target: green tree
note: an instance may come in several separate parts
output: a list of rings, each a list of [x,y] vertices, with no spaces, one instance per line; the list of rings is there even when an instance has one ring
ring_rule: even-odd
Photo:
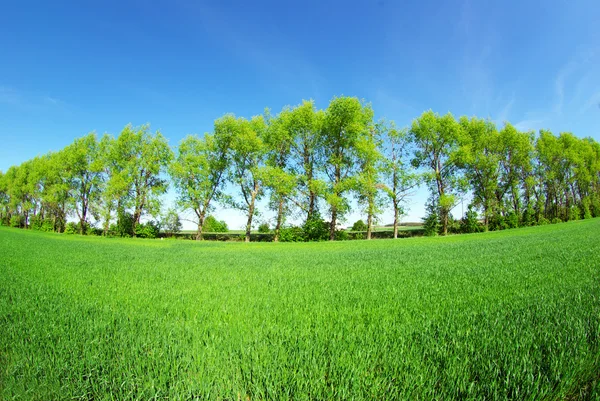
[[[473,192],[473,205],[483,209],[484,225],[488,231],[490,219],[497,209],[496,198],[496,193],[498,189],[500,154],[500,140],[498,132],[493,122],[474,117],[470,119],[466,117],[461,117],[460,121],[464,134],[459,165],[464,169],[466,178]]]
[[[256,202],[263,196],[263,188],[262,181],[264,173],[264,159],[266,153],[263,138],[266,128],[263,116],[255,116],[250,120],[230,116],[229,118],[234,119],[235,135],[233,135],[231,145],[232,163],[230,171],[230,179],[239,189],[240,199],[230,198],[229,204],[247,214],[247,220],[245,234],[245,241],[249,243],[253,218],[256,213]]]
[[[527,132],[521,132],[516,129],[511,124],[507,123],[499,133],[500,148],[499,171],[499,182],[496,192],[496,202],[502,208],[502,213],[506,216],[512,211],[520,218],[523,211],[523,198],[529,202],[531,189],[528,178],[532,171],[533,143],[533,133]],[[525,196],[521,193],[525,190]]]
[[[80,234],[84,234],[88,221],[88,214],[91,210],[95,214],[97,205],[99,201],[103,178],[103,158],[101,155],[101,148],[95,133],[91,133],[86,136],[77,139],[70,145],[64,149],[65,160],[64,173],[69,185],[70,201],[75,212],[79,220],[79,226]]]
[[[356,142],[356,148],[358,159],[359,170],[355,177],[355,190],[359,204],[362,204],[367,215],[367,240],[371,239],[374,222],[381,211],[383,203],[381,195],[381,191],[384,186],[382,182],[383,156],[380,151],[382,145],[381,132],[376,126],[370,126],[366,134],[360,136]]]
[[[411,137],[416,147],[415,156],[412,162],[414,167],[423,167],[427,169],[424,177],[428,183],[433,197],[432,203],[438,211],[441,224],[441,234],[446,235],[448,231],[449,213],[456,203],[456,194],[460,192],[464,186],[461,179],[458,163],[460,155],[459,151],[463,133],[461,127],[450,113],[441,116],[428,110],[413,122],[410,132]]]
[[[405,213],[405,202],[419,182],[419,175],[410,167],[408,158],[410,138],[406,129],[398,130],[393,122],[387,123],[384,120],[377,125],[384,137],[384,143],[389,144],[384,150],[383,166],[382,170],[384,179],[384,183],[383,188],[391,203],[394,215],[393,230],[395,240],[398,236],[398,230],[401,215]]]
[[[322,138],[322,150],[324,154],[324,169],[327,181],[327,192],[325,198],[330,210],[330,240],[335,240],[336,225],[339,218],[343,217],[350,207],[346,194],[355,189],[357,166],[358,168],[357,144],[363,137],[369,133],[369,129],[372,125],[373,112],[370,106],[362,103],[359,99],[352,97],[334,97],[330,103],[325,113]]]
[[[177,210],[171,208],[167,210],[167,211],[163,217],[161,226],[162,226],[165,232],[172,236],[172,235],[180,232],[182,228],[181,220]]]
[[[264,133],[264,142],[266,154],[266,163],[262,175],[263,184],[269,189],[271,194],[270,207],[276,211],[276,223],[274,231],[274,242],[278,242],[281,227],[290,211],[290,201],[295,196],[298,179],[292,164],[292,149],[296,139],[295,136],[297,132],[292,112],[288,107],[276,116],[272,117],[267,109],[267,128]]]
[[[224,196],[223,192],[230,160],[229,147],[237,128],[237,121],[230,116],[226,116],[214,122],[214,134],[205,134],[204,139],[196,136],[189,136],[183,139],[179,145],[176,159],[169,168],[170,174],[179,195],[179,204],[185,209],[192,209],[197,218],[197,230],[196,239],[201,241],[205,218],[213,209],[213,201],[221,201]]]
[[[306,223],[318,212],[318,200],[324,189],[324,182],[318,178],[318,173],[323,165],[323,154],[321,150],[323,146],[323,138],[322,131],[325,118],[325,112],[316,109],[313,101],[304,101],[290,110],[286,122],[291,135],[295,140],[291,148],[291,159],[294,171],[298,178],[298,184],[297,191],[300,198],[294,203],[306,213]]]
[[[208,232],[228,232],[228,228],[226,222],[217,220],[214,216],[210,215],[205,218],[204,227],[205,231]]]
[[[167,181],[162,178],[173,156],[172,152],[168,145],[167,141],[160,132],[151,133],[147,124],[137,128],[128,125],[122,131],[119,136],[113,144],[111,155],[114,166],[112,173],[114,186],[120,189],[127,188],[127,195],[121,198],[121,207],[131,206],[133,213],[133,232],[135,237],[135,228],[140,222],[141,217],[146,213],[153,214],[158,213],[160,209],[160,196],[166,192],[168,185]]]

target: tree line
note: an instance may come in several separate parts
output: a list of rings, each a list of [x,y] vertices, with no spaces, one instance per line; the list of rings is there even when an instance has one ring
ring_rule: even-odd
[[[249,119],[227,114],[216,120],[212,131],[201,136],[188,135],[173,150],[160,132],[152,133],[149,126],[126,126],[118,136],[89,134],[58,151],[39,156],[0,173],[0,221],[5,225],[65,232],[68,217],[77,219],[76,229],[84,234],[94,225],[97,232],[107,235],[113,227],[127,226],[134,237],[153,227],[141,219],[159,214],[163,197],[170,184],[176,189],[178,209],[193,211],[197,225],[196,239],[201,240],[207,218],[218,204],[237,209],[246,214],[245,240],[249,242],[259,200],[267,198],[269,208],[275,213],[274,240],[278,241],[289,216],[302,216],[304,230],[318,232],[312,239],[336,239],[338,224],[349,212],[354,199],[366,217],[366,237],[370,239],[374,224],[385,208],[393,210],[395,239],[407,199],[418,185],[426,183],[430,193],[424,222],[427,233],[444,235],[454,231],[470,232],[501,229],[600,216],[600,144],[590,138],[580,138],[565,132],[555,135],[548,130],[522,132],[507,122],[500,128],[490,120],[438,114],[428,110],[413,121],[410,127],[398,129],[392,121],[375,120],[372,106],[354,97],[334,97],[325,110],[319,110],[311,100],[292,107],[286,107],[275,115],[268,110]],[[456,221],[451,212],[466,193],[472,195],[466,214]]]

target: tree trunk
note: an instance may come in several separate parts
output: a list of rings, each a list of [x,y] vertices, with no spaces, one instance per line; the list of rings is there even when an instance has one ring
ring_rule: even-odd
[[[311,191],[309,191],[309,205],[307,213],[307,221],[308,221],[313,217],[314,213],[315,205],[315,201],[316,195]]]
[[[394,239],[396,239],[398,238],[398,234],[399,214],[399,209],[397,203],[398,202],[394,202],[394,223],[393,227],[394,233]]]
[[[197,228],[196,240],[200,241],[203,240],[202,234],[205,217],[205,212],[203,212],[198,215],[199,220]]]
[[[279,240],[279,236],[282,223],[283,219],[284,201],[283,196],[279,201],[278,213],[276,227],[275,226],[274,242],[278,242]]]
[[[331,216],[330,231],[330,241],[334,241],[335,239],[335,231],[337,216],[337,212],[336,208],[332,208]]]
[[[251,230],[252,223],[255,206],[255,201],[258,191],[254,190],[256,191],[252,191],[251,200],[251,202],[249,206],[247,223],[246,227],[245,238],[245,242],[250,242]]]
[[[367,240],[371,240],[372,234],[372,227],[373,215],[370,211],[367,218]]]

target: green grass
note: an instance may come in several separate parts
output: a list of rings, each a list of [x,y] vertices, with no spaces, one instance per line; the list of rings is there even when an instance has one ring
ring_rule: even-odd
[[[600,219],[561,224],[491,233],[435,238],[324,243],[231,243],[121,239],[69,236],[0,228],[0,400],[208,399],[422,399],[599,399],[600,353]]]

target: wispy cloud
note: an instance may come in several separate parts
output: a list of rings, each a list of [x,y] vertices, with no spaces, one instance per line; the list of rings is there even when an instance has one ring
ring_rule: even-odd
[[[597,57],[600,52],[598,47],[580,47],[573,58],[560,68],[554,80],[555,98],[553,112],[560,116],[563,112],[565,104],[573,105],[581,111],[589,109],[588,105],[589,101],[582,105],[581,102],[581,97],[586,95],[586,86],[590,86],[590,81],[594,78],[600,78],[597,67]],[[575,88],[574,91],[569,88]]]
[[[0,105],[23,111],[38,111],[46,109],[58,109],[65,110],[68,108],[68,104],[59,98],[44,94],[20,90],[13,87],[4,86],[0,86]]]
[[[510,113],[512,109],[515,102],[515,93],[513,92],[511,97],[510,99],[504,106],[496,116],[493,120],[497,123],[496,124],[500,125],[509,120]]]
[[[304,85],[308,97],[312,96],[318,97],[320,88],[324,80],[315,65],[309,61],[308,57],[289,45],[292,41],[286,40],[283,32],[258,32],[255,24],[249,24],[245,21],[241,21],[216,6],[210,6],[206,4],[197,4],[189,11],[196,15],[199,23],[215,40],[222,42],[225,48],[232,52],[244,63],[269,76],[273,84],[277,85],[284,90],[289,89],[289,85]]]
[[[14,88],[9,88],[4,86],[0,86],[0,103],[7,105],[15,106],[21,104],[22,100],[18,92],[13,89]]]
[[[521,131],[536,131],[542,128],[545,120],[541,119],[532,119],[530,120],[523,120],[518,122],[514,125],[516,129],[520,130]]]

